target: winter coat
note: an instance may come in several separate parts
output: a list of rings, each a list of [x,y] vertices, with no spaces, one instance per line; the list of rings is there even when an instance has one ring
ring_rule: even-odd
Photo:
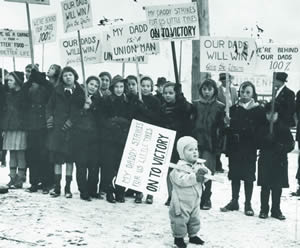
[[[76,127],[78,121],[80,117],[80,112],[84,105],[85,99],[84,91],[76,81],[75,88],[72,94],[65,92],[63,84],[57,85],[54,90],[46,107],[46,116],[47,122],[50,122],[53,117],[53,128],[50,129],[49,134],[47,145],[49,150],[53,152],[58,152],[66,154],[71,155],[71,136],[70,129],[75,125]],[[68,124],[66,129],[63,127]]]
[[[274,123],[273,130],[273,136],[270,136],[269,132],[269,128],[270,124],[266,121],[265,125],[261,126],[257,131],[258,146],[260,150],[258,161],[258,182],[257,182],[259,186],[276,187],[280,187],[282,188],[289,187],[288,178],[288,162],[287,153],[291,152],[294,148],[294,142],[293,137],[288,127],[283,124],[279,122]]]
[[[193,103],[194,113],[194,118],[195,122],[193,132],[193,136],[197,139],[198,143],[199,149],[209,151],[214,153],[220,150],[220,135],[224,127],[225,105],[214,98],[208,102],[201,97],[201,98]]]
[[[300,90],[299,90],[296,95],[296,103],[295,107],[296,115],[298,121],[297,122],[297,128],[296,137],[296,141],[300,141]]]
[[[279,105],[279,109],[278,114],[279,112],[279,118],[283,123],[289,127],[294,127],[295,125],[294,115],[295,111],[295,96],[294,92],[285,86],[280,92],[278,96],[275,99],[276,105],[277,103]]]
[[[265,120],[265,113],[262,107],[252,101],[246,109],[239,103],[234,105],[230,108],[230,126],[226,129],[227,137],[227,154],[229,158],[229,171],[228,176],[230,180],[234,180],[255,181],[256,164],[257,152],[257,144],[256,140],[257,130],[263,124]]]

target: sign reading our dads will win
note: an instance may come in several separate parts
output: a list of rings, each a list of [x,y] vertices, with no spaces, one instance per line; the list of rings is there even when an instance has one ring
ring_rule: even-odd
[[[154,6],[150,6],[146,7],[146,13],[150,28],[150,36],[152,40],[184,40],[199,39],[199,26],[197,10],[197,5],[194,1],[193,3],[180,4],[172,5]]]
[[[211,37],[206,37],[204,36],[200,38],[200,70],[208,72],[221,72],[244,73],[251,73],[255,71],[256,57],[255,55],[256,51],[256,45],[254,39],[248,38],[243,38]]]
[[[162,183],[165,182],[167,174],[174,143],[176,132],[168,129],[162,128],[139,121],[133,120],[131,124],[121,162],[116,181],[118,185],[138,191],[154,195],[160,191]]]

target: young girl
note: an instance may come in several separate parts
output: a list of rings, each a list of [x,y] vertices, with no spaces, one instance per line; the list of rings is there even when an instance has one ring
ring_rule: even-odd
[[[22,188],[25,180],[25,170],[26,166],[25,157],[25,151],[27,147],[27,142],[26,138],[27,134],[25,130],[25,118],[26,102],[23,85],[24,81],[24,72],[15,71],[8,74],[8,92],[6,93],[5,100],[4,110],[2,122],[3,138],[3,150],[10,150],[10,181],[7,186],[10,188]]]
[[[240,187],[240,180],[244,181],[245,202],[244,213],[248,216],[253,216],[254,212],[251,205],[251,201],[253,190],[253,181],[255,181],[256,164],[257,154],[257,145],[256,136],[258,128],[265,122],[265,116],[263,108],[256,102],[257,96],[255,91],[255,87],[251,82],[247,81],[242,83],[239,90],[239,100],[237,104],[233,105],[230,109],[230,120],[225,117],[225,121],[230,125],[227,131],[227,154],[229,158],[229,170],[228,177],[231,181],[232,191],[232,199],[225,207],[221,208],[221,211],[226,212],[240,209],[238,202]]]
[[[99,89],[100,85],[100,81],[98,77],[94,76],[89,76],[86,81],[88,95],[84,107],[80,111],[80,115],[77,122],[73,126],[72,132],[74,160],[76,164],[76,177],[81,199],[89,201],[93,198],[99,198],[100,196],[97,192],[98,177],[99,171],[99,162],[100,158],[99,151],[99,143],[100,145],[97,123],[97,115],[100,99]]]
[[[52,64],[49,68],[47,72],[47,76],[50,82],[54,87],[58,84],[59,80],[59,77],[61,73],[61,66],[60,66],[56,64]]]
[[[271,113],[271,103],[268,103],[265,107],[267,122],[257,130],[258,141],[260,152],[258,162],[258,185],[261,186],[261,192],[260,196],[261,202],[261,208],[259,216],[260,218],[264,219],[268,217],[269,209],[269,200],[271,190],[272,192],[272,201],[271,216],[280,220],[284,220],[285,218],[280,209],[280,201],[282,189],[289,186],[288,179],[288,161],[287,154],[293,150],[294,146],[294,142],[293,137],[288,127],[283,124],[280,120],[278,113],[279,106],[275,105],[273,117]],[[273,122],[273,133],[270,135],[270,123]]]
[[[126,188],[116,185],[115,190],[113,180],[117,175],[123,151],[125,145],[130,124],[133,116],[132,107],[125,94],[126,80],[119,75],[116,75],[112,80],[110,87],[112,94],[104,99],[104,104],[103,108],[105,120],[104,121],[105,123],[103,129],[102,138],[101,142],[106,145],[102,152],[103,174],[103,185],[106,192],[106,200],[111,203],[120,202],[125,202],[124,194]]]
[[[55,175],[55,187],[50,196],[56,197],[60,195],[61,191],[60,183],[62,172],[62,164],[66,162],[66,174],[65,197],[70,199],[72,196],[70,186],[72,179],[74,157],[72,156],[71,143],[72,145],[71,132],[72,126],[75,125],[79,117],[80,111],[83,107],[85,102],[85,98],[84,91],[78,83],[78,73],[71,67],[68,66],[63,68],[60,79],[60,83],[56,86],[47,106],[46,112],[47,122],[47,126],[50,130],[48,140],[48,148],[50,152],[50,159],[55,165],[54,171]]]
[[[101,72],[99,75],[99,77],[101,81],[101,83],[99,91],[101,97],[105,97],[106,96],[111,95],[111,90],[110,92],[109,88],[111,84],[112,80],[111,74],[108,72]]]
[[[193,103],[194,113],[195,126],[193,132],[193,136],[197,139],[199,152],[200,157],[206,160],[206,165],[211,171],[214,175],[216,168],[216,154],[220,149],[219,145],[221,140],[220,135],[224,127],[225,105],[217,100],[218,89],[215,81],[210,79],[206,79],[200,86],[199,91],[199,99]],[[205,188],[201,200],[200,208],[204,210],[209,210],[211,207],[211,195],[212,181],[210,180],[205,183]]]
[[[202,192],[202,184],[206,181],[205,176],[206,174],[210,174],[209,169],[204,166],[202,160],[199,159],[198,146],[197,140],[188,136],[184,136],[179,139],[177,143],[177,150],[180,158],[175,169],[170,174],[171,181],[173,186],[170,209],[169,210],[169,215],[171,223],[171,227],[174,238],[174,244],[179,248],[185,248],[186,246],[184,239],[185,236],[188,232],[189,238],[189,242],[195,244],[203,245],[204,241],[200,239],[197,235],[200,229],[200,199]]]
[[[187,102],[185,98],[182,93],[177,90],[178,88],[175,83],[167,82],[169,83],[164,84],[162,92],[163,100],[162,99],[160,122],[160,126],[176,131],[176,135],[175,144],[179,138],[187,135],[191,135],[191,104]],[[168,172],[167,180],[168,196],[167,203],[166,201],[165,205],[169,206],[171,198],[172,186],[169,175],[172,169],[170,168]],[[173,163],[177,163],[179,158],[175,145],[172,152],[171,161]]]

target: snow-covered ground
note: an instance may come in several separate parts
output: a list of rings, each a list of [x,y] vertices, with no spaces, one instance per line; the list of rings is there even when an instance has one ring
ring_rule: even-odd
[[[142,204],[138,205],[133,203],[134,198],[127,198],[126,203],[111,204],[104,200],[95,200],[88,202],[80,200],[76,182],[72,181],[73,199],[66,199],[62,196],[54,199],[41,193],[28,193],[23,190],[12,190],[7,194],[0,195],[0,248],[13,248],[42,247],[57,248],[64,247],[115,248],[131,247],[135,248],[162,247],[172,247],[173,243],[168,216],[168,209],[164,204],[166,197],[166,189],[155,199],[153,205]],[[258,218],[259,208],[259,196],[260,188],[255,187],[252,201],[255,212],[255,217],[246,217],[243,212],[243,186],[240,199],[240,211],[225,213],[220,212],[219,208],[225,205],[231,198],[230,182],[226,179],[226,174],[221,174],[225,179],[225,184],[214,183],[212,199],[213,207],[210,211],[201,211],[201,217],[202,227],[199,235],[206,241],[204,247],[246,248],[291,247],[300,247],[300,200],[290,197],[290,192],[296,189],[295,175],[297,166],[297,151],[293,151],[289,156],[290,189],[284,189],[282,199],[282,210],[288,220],[282,221],[272,218],[262,220]],[[0,183],[8,183],[8,168],[0,168]],[[188,243],[188,247],[198,247]],[[223,156],[223,164],[226,164],[226,160]],[[298,218],[295,217],[298,211]]]

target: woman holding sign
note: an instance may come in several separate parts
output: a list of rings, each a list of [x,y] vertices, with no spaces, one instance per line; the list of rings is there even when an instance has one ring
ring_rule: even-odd
[[[230,118],[225,117],[225,123],[230,126],[226,129],[228,137],[227,142],[227,154],[229,158],[229,171],[228,176],[231,181],[232,191],[232,199],[225,207],[221,208],[222,212],[237,210],[240,208],[238,202],[240,187],[240,181],[244,180],[245,202],[245,206],[244,211],[246,216],[253,216],[254,212],[251,206],[251,201],[253,189],[253,182],[255,179],[257,152],[258,147],[257,146],[256,131],[259,126],[263,125],[265,117],[263,108],[256,102],[257,98],[255,87],[251,82],[247,81],[241,84],[239,91],[239,100],[237,104],[233,105],[230,109]]]

